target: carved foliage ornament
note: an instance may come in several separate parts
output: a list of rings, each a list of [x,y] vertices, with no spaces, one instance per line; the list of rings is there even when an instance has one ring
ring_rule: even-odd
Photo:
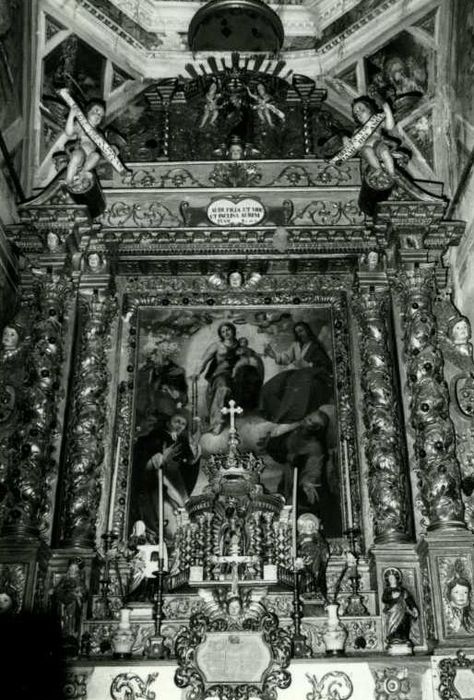
[[[55,462],[51,460],[51,446],[56,420],[57,403],[62,367],[62,354],[64,315],[65,305],[70,289],[69,283],[57,275],[48,276],[36,282],[31,322],[32,328],[30,343],[22,349],[22,337],[17,349],[4,352],[0,374],[2,387],[13,389],[8,395],[13,397],[13,409],[17,399],[21,394],[18,417],[21,421],[10,437],[11,444],[16,444],[16,449],[10,451],[10,460],[4,526],[7,533],[31,533],[47,527],[47,517],[50,511],[48,492],[55,474]],[[15,376],[20,374],[24,377],[24,386],[15,388]],[[5,426],[8,431],[8,419]]]
[[[407,374],[407,382],[410,394],[411,421],[415,432],[415,451],[417,460],[421,494],[425,511],[432,526],[458,524],[463,523],[464,515],[460,489],[460,469],[454,449],[454,430],[449,415],[449,395],[443,376],[443,361],[437,345],[436,334],[436,319],[433,313],[434,282],[432,268],[425,268],[406,273],[403,281],[404,323],[404,344]]]
[[[80,546],[89,546],[95,541],[95,518],[100,497],[99,472],[104,456],[104,429],[106,421],[106,397],[109,378],[107,363],[107,351],[109,340],[110,325],[116,309],[115,299],[107,295],[101,298],[96,294],[89,299],[81,299],[81,310],[82,322],[80,330],[81,335],[73,391],[73,400],[68,438],[69,446],[65,482],[65,493],[63,515],[63,541]]]
[[[353,694],[354,689],[351,679],[345,672],[339,671],[332,671],[323,675],[319,681],[315,675],[305,674],[312,687],[312,691],[306,695],[307,700],[349,700]]]
[[[113,700],[155,700],[156,693],[150,689],[155,682],[159,674],[157,673],[148,674],[145,682],[138,674],[128,672],[118,674],[112,681],[110,689],[110,694]]]
[[[440,684],[438,688],[438,693],[441,700],[450,700],[461,697],[456,686],[456,677],[459,671],[469,671],[469,679],[468,683],[470,683],[469,692],[471,692],[472,684],[472,673],[474,673],[474,659],[469,659],[463,651],[458,650],[455,657],[445,658],[440,661],[439,666]]]
[[[369,492],[374,515],[374,529],[377,540],[405,540],[409,527],[409,516],[406,505],[406,480],[396,395],[393,379],[392,360],[388,344],[388,328],[386,323],[389,299],[373,292],[366,292],[359,295],[356,301],[356,308],[360,321],[360,341],[363,370],[361,376],[364,393],[363,411],[365,427],[365,449],[369,466]]]

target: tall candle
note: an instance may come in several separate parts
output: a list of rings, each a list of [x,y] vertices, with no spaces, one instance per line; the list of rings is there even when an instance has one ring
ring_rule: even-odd
[[[350,470],[348,449],[347,440],[343,439],[344,459],[344,472],[345,482],[346,498],[347,520],[347,529],[353,528],[352,507],[351,491],[350,480]]]
[[[162,467],[161,464],[158,470],[158,507],[159,529],[158,536],[159,534],[159,549],[160,569],[164,564],[164,515],[163,492],[163,474]]]
[[[121,442],[121,437],[118,437],[116,450],[115,457],[114,467],[110,487],[110,493],[108,509],[108,517],[107,532],[112,532],[113,528],[114,511],[114,507],[117,483],[120,458]]]
[[[295,562],[297,555],[297,520],[298,516],[297,509],[298,511],[297,502],[298,478],[298,467],[295,467],[293,474],[293,489],[292,512],[292,555]]]

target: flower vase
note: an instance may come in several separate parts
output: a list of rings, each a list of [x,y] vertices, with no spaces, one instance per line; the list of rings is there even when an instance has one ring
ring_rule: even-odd
[[[347,630],[340,621],[338,614],[339,603],[331,603],[326,606],[327,615],[327,619],[323,627],[323,633],[322,635],[326,650],[326,655],[336,656],[340,656],[344,655],[345,645],[348,634]]]
[[[118,626],[112,638],[113,657],[117,659],[127,659],[131,657],[131,653],[134,640],[134,636],[130,624],[130,620],[131,608],[120,608],[120,618]]]

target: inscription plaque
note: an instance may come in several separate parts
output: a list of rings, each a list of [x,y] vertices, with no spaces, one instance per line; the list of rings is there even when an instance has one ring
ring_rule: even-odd
[[[196,651],[196,663],[204,678],[206,683],[250,683],[257,684],[262,683],[265,672],[270,666],[272,661],[271,651],[259,632],[216,632],[208,633],[204,641]]]
[[[228,198],[216,199],[208,206],[207,213],[208,219],[214,224],[220,226],[240,226],[238,225],[251,226],[259,223],[265,218],[265,209],[259,200],[249,198],[245,198],[235,202]]]

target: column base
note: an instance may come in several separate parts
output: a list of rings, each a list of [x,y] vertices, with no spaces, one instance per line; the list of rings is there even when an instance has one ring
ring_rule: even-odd
[[[31,539],[21,540],[5,537],[0,540],[0,592],[5,592],[11,595],[14,612],[36,609],[40,611],[43,607],[44,593],[46,585],[47,569],[50,551],[46,545],[38,540]]]
[[[429,632],[436,646],[445,649],[472,647],[473,642],[471,597],[470,592],[474,586],[474,534],[467,529],[455,528],[438,528],[429,532],[426,538],[418,544],[417,549],[420,559],[425,597],[425,607],[432,609],[432,618],[429,622]]]

